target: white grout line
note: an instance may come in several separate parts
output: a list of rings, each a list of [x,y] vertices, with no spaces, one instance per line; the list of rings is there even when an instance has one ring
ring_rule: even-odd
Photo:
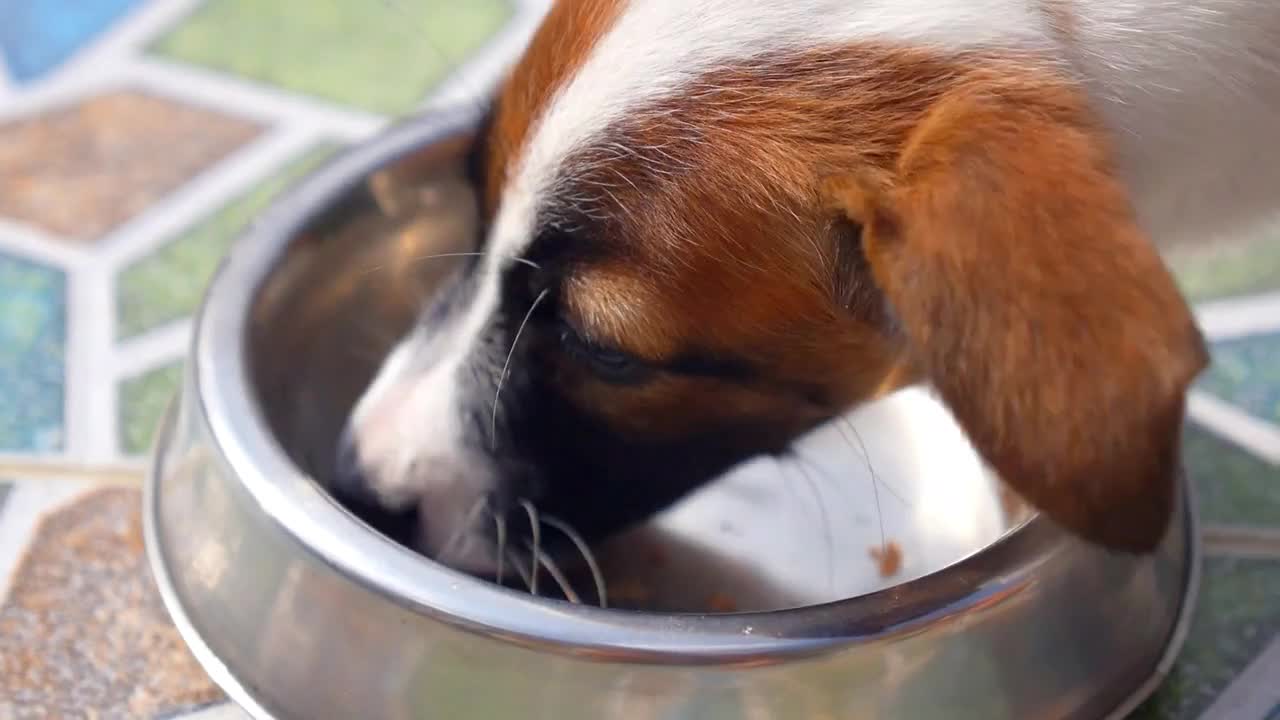
[[[33,261],[63,269],[71,269],[92,262],[90,245],[78,241],[56,238],[36,228],[18,222],[0,218],[0,249],[24,257]]]
[[[116,347],[108,374],[117,383],[123,379],[133,377],[161,366],[171,361],[183,358],[187,352],[191,334],[192,321],[189,317],[178,321],[169,323],[157,329],[121,343]]]
[[[0,120],[35,114],[121,86],[122,60],[131,55],[152,36],[174,22],[199,4],[200,0],[166,0],[142,4],[116,23],[103,35],[83,47],[60,66],[20,92],[14,92],[0,107]]]
[[[491,92],[521,51],[545,13],[549,4],[546,0],[520,0],[514,3],[515,10],[504,26],[467,60],[453,69],[445,79],[420,106],[419,110],[453,106],[476,101]]]
[[[13,478],[14,482],[0,511],[0,602],[6,597],[16,570],[39,524],[49,510],[61,505],[94,485],[81,481],[47,481],[24,482],[19,478]]]
[[[1235,679],[1200,716],[1203,720],[1261,720],[1280,705],[1280,682],[1276,682],[1280,674],[1280,636],[1277,636]]]
[[[233,703],[228,702],[196,711],[191,713],[177,716],[175,720],[252,720],[248,714]]]
[[[187,15],[200,6],[202,0],[163,0],[159,2],[141,3],[125,17],[117,21],[101,36],[93,41],[87,49],[97,59],[105,56],[123,58],[142,52],[145,45],[158,35],[179,22]]]
[[[289,128],[277,128],[266,133],[184,184],[169,196],[124,224],[100,241],[99,262],[109,268],[119,268],[148,253],[252,187],[254,182],[265,178],[320,140],[312,132]]]
[[[1280,291],[1208,302],[1198,305],[1195,310],[1198,321],[1207,338],[1212,341],[1221,341],[1265,333],[1280,332]]]
[[[384,117],[327,103],[200,67],[180,65],[155,57],[137,57],[120,69],[123,76],[135,86],[148,89],[185,102],[206,106],[223,113],[233,112],[270,124],[278,123],[331,135],[340,140],[353,141],[363,139],[383,128],[389,121]]]
[[[149,452],[138,455],[124,454],[114,447],[115,439],[113,435],[110,439],[113,446],[110,453],[92,459],[84,458],[69,459],[63,456],[40,453],[26,454],[8,452],[0,454],[0,479],[7,477],[30,477],[34,482],[86,476],[98,479],[109,478],[122,482],[130,482],[126,475],[134,474],[137,481],[151,469],[151,458]]]
[[[116,400],[115,387],[105,365],[111,354],[115,329],[114,300],[108,268],[97,264],[84,267],[69,277],[67,345],[65,358],[65,421],[64,436],[68,457],[83,462],[103,462],[111,460],[115,454]]]
[[[1255,417],[1232,405],[1205,392],[1196,390],[1189,393],[1187,413],[1192,420],[1271,464],[1280,465],[1280,427]]]
[[[1202,527],[1201,534],[1206,554],[1221,557],[1280,559],[1280,528],[1251,525],[1229,524],[1210,524]]]
[[[111,58],[90,59],[81,57],[70,61],[53,74],[30,86],[23,87],[22,92],[14,92],[0,107],[0,122],[38,114],[84,99],[119,85],[118,62]]]

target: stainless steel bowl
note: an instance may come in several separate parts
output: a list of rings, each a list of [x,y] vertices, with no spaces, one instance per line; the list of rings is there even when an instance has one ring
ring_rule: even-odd
[[[474,220],[474,199],[461,179],[459,162],[474,116],[442,113],[399,127],[335,160],[280,200],[233,248],[200,312],[182,390],[162,427],[145,502],[150,560],[169,611],[206,671],[245,709],[260,718],[799,718],[1095,718],[1130,710],[1163,674],[1182,636],[1196,578],[1194,518],[1188,496],[1160,552],[1148,557],[1115,556],[1072,539],[1038,516],[1020,520],[1000,510],[997,488],[928,394],[912,391],[852,417],[881,473],[869,485],[881,502],[878,514],[854,477],[866,458],[825,466],[840,482],[814,483],[811,503],[778,464],[753,463],[601,550],[614,589],[636,580],[653,595],[642,603],[659,611],[608,610],[535,597],[453,571],[420,557],[371,527],[324,492],[325,466],[342,418],[390,342],[411,322],[414,307],[444,265],[414,258],[465,241]],[[900,574],[883,580],[866,554],[878,520],[906,547]],[[831,432],[806,441],[818,467],[842,446]],[[728,594],[743,612],[711,614],[703,600],[713,593]]]

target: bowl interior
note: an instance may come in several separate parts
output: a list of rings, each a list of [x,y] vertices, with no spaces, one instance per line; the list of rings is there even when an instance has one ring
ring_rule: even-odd
[[[1031,514],[990,474],[946,411],[925,388],[911,388],[856,410],[801,439],[789,457],[753,459],[646,523],[594,548],[604,572],[611,606],[666,612],[760,611],[812,605],[857,596],[934,572],[977,552],[1027,520]],[[346,415],[390,348],[409,329],[424,298],[459,258],[446,254],[470,251],[476,228],[476,198],[462,171],[463,139],[436,144],[383,168],[320,213],[295,238],[259,292],[251,316],[247,353],[258,401],[278,441],[294,461],[324,487],[329,483],[335,443]],[[410,537],[414,519],[367,508],[351,508],[373,528],[400,543]],[[587,602],[597,600],[589,576],[570,571],[567,585]]]

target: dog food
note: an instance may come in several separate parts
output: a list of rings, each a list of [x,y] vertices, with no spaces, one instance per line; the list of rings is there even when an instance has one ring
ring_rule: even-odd
[[[901,570],[902,562],[902,551],[899,545],[894,541],[890,540],[881,546],[874,546],[868,551],[872,558],[878,565],[880,575],[885,578],[894,576]]]

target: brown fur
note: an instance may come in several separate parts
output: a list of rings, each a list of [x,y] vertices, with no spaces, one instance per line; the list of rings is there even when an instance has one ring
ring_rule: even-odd
[[[933,381],[983,456],[1033,504],[1075,532],[1114,547],[1144,551],[1160,540],[1169,515],[1184,390],[1206,361],[1201,339],[1167,272],[1136,225],[1125,193],[1111,174],[1107,144],[1072,81],[1024,56],[941,57],[918,51],[863,45],[819,50],[714,72],[679,97],[635,113],[608,133],[609,146],[633,150],[620,157],[591,147],[565,163],[577,200],[564,210],[567,223],[582,222],[607,253],[573,271],[564,302],[575,323],[595,339],[659,363],[692,352],[743,359],[756,373],[750,382],[666,374],[638,387],[606,384],[564,361],[565,383],[580,402],[625,431],[668,436],[737,417],[771,424],[787,438],[859,402],[923,377]],[[606,3],[560,3],[502,97],[495,133],[502,148],[489,176],[498,184],[539,107],[581,56],[588,39],[557,40],[614,12]],[[846,226],[846,218],[862,226],[861,248]]]
[[[591,49],[617,16],[624,4],[623,0],[574,0],[555,2],[532,38],[521,61],[504,84],[496,101],[495,123],[491,131],[485,206],[490,214],[496,206],[506,173],[539,113],[586,58]]]

